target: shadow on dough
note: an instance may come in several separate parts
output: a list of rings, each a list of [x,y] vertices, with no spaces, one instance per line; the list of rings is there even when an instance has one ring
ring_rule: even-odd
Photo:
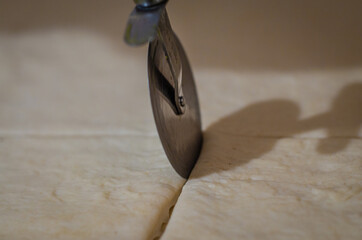
[[[226,117],[211,125],[204,133],[204,143],[201,155],[199,161],[208,161],[209,169],[198,169],[198,171],[191,175],[191,178],[196,178],[208,175],[214,172],[225,171],[246,163],[271,151],[279,139],[283,137],[291,137],[296,134],[317,129],[326,129],[328,133],[328,137],[320,140],[316,150],[322,154],[334,154],[346,148],[351,138],[358,138],[358,132],[362,124],[362,83],[354,83],[343,88],[333,102],[332,107],[328,112],[319,114],[307,119],[299,119],[300,110],[298,106],[295,102],[288,100],[278,99],[252,104]],[[329,138],[337,138],[339,141],[325,141]],[[258,141],[258,138],[263,138],[265,141]],[[208,156],[213,156],[212,159]]]

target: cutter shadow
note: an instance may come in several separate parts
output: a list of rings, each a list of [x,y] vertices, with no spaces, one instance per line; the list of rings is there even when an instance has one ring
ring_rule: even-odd
[[[200,157],[198,161],[203,163],[202,166],[208,166],[207,168],[195,167],[197,170],[192,172],[190,178],[199,178],[217,172],[227,171],[247,163],[271,151],[280,138],[284,138],[291,137],[295,134],[301,133],[317,129],[326,129],[329,137],[320,139],[316,151],[322,154],[333,154],[345,149],[352,138],[358,138],[358,132],[362,125],[362,83],[354,83],[343,88],[333,102],[331,109],[328,112],[317,115],[307,119],[299,119],[300,109],[298,105],[293,101],[280,99],[275,99],[250,105],[226,117],[211,125],[204,133],[204,144]],[[338,138],[338,141],[325,141],[328,138]]]

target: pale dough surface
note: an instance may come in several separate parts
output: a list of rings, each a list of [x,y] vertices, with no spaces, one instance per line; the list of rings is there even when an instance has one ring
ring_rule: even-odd
[[[88,136],[68,137],[46,136],[31,137],[4,137],[0,139],[0,239],[139,239],[151,239],[159,234],[162,223],[168,219],[168,210],[174,203],[184,180],[175,174],[167,161],[156,137],[132,136],[100,137]]]
[[[362,22],[361,16],[356,9],[360,9],[360,1],[347,1],[343,3],[336,1],[259,1],[215,1],[211,5],[202,0],[200,5],[206,4],[208,11],[192,12],[185,20],[174,23],[188,33],[192,57],[200,64],[205,63],[210,65],[195,72],[200,92],[202,114],[205,126],[204,143],[202,153],[176,204],[162,239],[340,239],[362,239],[362,127],[362,53],[359,42],[362,35],[361,29],[356,24]],[[202,40],[191,42],[197,31],[201,32]],[[192,22],[193,28],[188,27]]]
[[[204,143],[202,153],[177,202],[162,239],[354,239],[361,239],[362,211],[362,142],[361,138],[362,110],[362,70],[354,69],[349,71],[299,73],[289,74],[239,74],[223,72],[216,72],[211,76],[205,73],[198,73],[201,84],[207,81],[212,87],[204,89],[208,96],[214,96],[202,106],[211,119],[217,118],[216,112],[232,111],[232,113],[211,124],[204,132]],[[223,74],[223,82],[217,81]]]
[[[323,155],[316,151],[318,140],[304,139],[280,139],[257,138],[211,133],[206,135],[204,151],[189,180],[184,187],[162,239],[323,239],[361,239],[361,221],[362,196],[361,191],[361,172],[362,162],[361,158],[362,140],[351,140],[347,148],[333,155]],[[337,147],[345,140],[331,139],[324,142],[331,148]]]
[[[174,203],[185,180],[176,174],[165,156],[154,125],[148,94],[146,64],[146,48],[133,49],[123,45],[121,27],[125,25],[126,15],[112,14],[117,18],[109,21],[118,28],[107,30],[107,24],[101,24],[102,32],[77,25],[67,27],[64,19],[57,22],[58,17],[82,19],[88,24],[94,17],[87,14],[100,11],[95,3],[85,2],[78,7],[80,3],[66,2],[36,2],[29,5],[25,2],[1,4],[0,15],[6,19],[2,24],[0,34],[0,239],[152,239],[160,234],[163,222],[168,220],[169,209]],[[127,13],[134,7],[131,1],[124,7]],[[34,6],[34,11],[27,11]],[[83,11],[87,17],[82,18]],[[44,27],[38,25],[51,24]]]
[[[186,49],[192,64],[198,89],[206,141],[200,159],[180,196],[162,238],[171,239],[361,239],[361,181],[362,66],[360,43],[360,11],[353,0],[349,4],[333,1],[227,1],[169,1],[169,14],[175,29]],[[132,1],[74,1],[24,0],[1,3],[0,16],[0,239],[150,239],[161,234],[169,213],[185,181],[174,172],[164,154],[155,129],[147,90],[146,48],[129,48],[122,43],[122,31],[133,5]]]

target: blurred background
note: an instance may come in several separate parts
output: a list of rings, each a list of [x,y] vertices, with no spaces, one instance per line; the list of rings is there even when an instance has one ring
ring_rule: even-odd
[[[362,49],[361,45],[362,27],[362,5],[361,1],[339,1],[335,0],[325,1],[318,0],[314,1],[262,0],[258,1],[246,0],[196,0],[171,0],[168,5],[168,10],[174,30],[181,38],[193,63],[197,67],[208,67],[227,68],[235,70],[299,70],[329,68],[339,68],[360,66],[362,62]],[[140,57],[145,54],[144,50],[136,50],[127,48],[122,40],[125,24],[134,4],[132,0],[107,0],[103,1],[87,0],[70,1],[40,0],[29,1],[23,0],[0,1],[0,29],[1,33],[18,34],[31,31],[70,30],[81,30],[94,32],[109,40],[109,44],[121,53],[126,52]]]
[[[123,35],[127,19],[134,6],[132,0],[60,0],[7,1],[1,0],[0,7],[0,91],[1,131],[10,133],[19,132],[71,132],[75,130],[85,132],[89,130],[109,133],[130,130],[130,125],[135,126],[134,131],[155,131],[148,98],[146,63],[147,46],[132,48],[123,43]],[[172,26],[184,45],[196,77],[202,108],[206,117],[206,125],[219,117],[245,106],[250,102],[267,97],[281,97],[281,91],[273,91],[257,92],[257,87],[275,86],[272,79],[277,78],[287,84],[300,73],[316,76],[322,72],[330,74],[324,78],[337,77],[342,81],[353,82],[361,79],[362,53],[362,1],[312,0],[303,1],[275,0],[242,0],[171,0],[167,5]],[[220,95],[208,96],[213,84],[227,80],[232,79]],[[249,94],[249,98],[233,103],[219,104],[225,94],[245,96]],[[312,87],[301,90],[299,98],[305,98],[305,91],[318,94],[318,89]],[[249,82],[260,81],[253,85],[232,83],[245,76]],[[314,78],[309,75],[298,78],[314,83]],[[326,104],[316,109],[315,113],[327,110]],[[285,96],[298,100],[297,91],[293,95]],[[150,116],[147,118],[140,118],[136,116]],[[133,104],[120,104],[129,101]]]

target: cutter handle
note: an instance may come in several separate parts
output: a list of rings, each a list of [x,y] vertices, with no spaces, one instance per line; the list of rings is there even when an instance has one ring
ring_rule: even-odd
[[[138,6],[144,7],[148,8],[146,7],[151,7],[159,4],[167,2],[167,0],[134,0],[135,4]]]
[[[157,36],[157,30],[161,16],[167,2],[167,0],[133,0],[137,5],[129,17],[124,37],[126,43],[132,46],[137,46],[145,44],[154,40]]]

